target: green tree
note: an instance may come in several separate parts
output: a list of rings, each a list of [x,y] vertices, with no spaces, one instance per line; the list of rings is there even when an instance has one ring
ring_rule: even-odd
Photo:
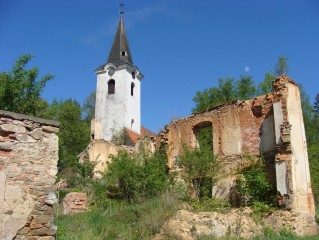
[[[9,72],[4,72],[0,73],[0,109],[21,113],[29,115],[38,116],[42,114],[44,109],[47,107],[47,103],[41,98],[41,94],[47,82],[55,77],[51,74],[47,74],[39,79],[39,67],[34,67],[29,70],[25,69],[26,65],[31,61],[32,57],[31,55],[24,55],[19,57],[12,68]]]
[[[308,152],[309,162],[311,177],[312,189],[314,194],[315,200],[317,205],[319,205],[319,149],[319,114],[316,109],[316,106],[318,106],[318,93],[313,106],[310,104],[310,100],[308,95],[306,94],[301,85],[300,86],[302,101],[303,115],[305,127],[306,136],[307,140]]]
[[[273,74],[269,73],[266,73],[265,76],[264,80],[258,84],[258,91],[257,91],[259,95],[264,95],[268,94],[272,92],[272,83],[275,79],[276,78]]]
[[[288,60],[286,56],[279,56],[278,61],[275,66],[274,73],[275,76],[281,76],[279,75],[285,74],[287,75],[289,73],[288,68]]]
[[[237,94],[237,99],[242,100],[247,100],[252,98],[256,96],[257,90],[256,92],[256,87],[252,76],[241,75],[239,80],[236,82]],[[234,92],[236,92],[235,89]]]
[[[315,98],[314,108],[317,114],[319,114],[319,93],[318,93]]]
[[[193,114],[194,113],[206,110],[222,104],[230,103],[235,100],[237,99],[237,94],[236,85],[233,78],[227,78],[223,79],[219,79],[218,86],[219,87],[213,87],[208,89],[204,89],[202,92],[198,91],[197,90],[196,95],[193,99],[196,105],[192,110]]]
[[[90,140],[90,126],[86,121],[82,119],[82,109],[80,105],[77,101],[70,99],[65,100],[59,100],[61,101],[54,100],[48,107],[45,117],[51,119],[58,120],[61,124],[60,129],[58,134],[59,136],[59,163],[62,168],[76,168],[78,163],[77,157],[87,146]]]
[[[96,97],[96,93],[94,90],[85,100],[85,101],[83,105],[83,111],[84,117],[89,123],[95,116],[95,107]]]

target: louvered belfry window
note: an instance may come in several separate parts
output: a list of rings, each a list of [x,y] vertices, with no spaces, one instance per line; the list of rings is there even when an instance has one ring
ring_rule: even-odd
[[[115,92],[115,80],[111,79],[110,81],[109,79],[108,86],[108,94],[111,95],[109,94],[114,94]]]

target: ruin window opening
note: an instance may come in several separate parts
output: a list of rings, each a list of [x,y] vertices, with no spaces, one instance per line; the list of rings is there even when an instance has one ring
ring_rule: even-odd
[[[212,161],[214,161],[213,158],[213,130],[212,123],[208,121],[204,121],[199,123],[193,127],[193,133],[196,139],[195,147],[199,148],[201,153],[204,156],[212,156]],[[212,194],[213,180],[211,176],[205,176],[205,177],[201,179],[196,178],[192,179],[193,183],[199,184],[199,197],[202,198],[207,198],[205,197],[211,198]]]
[[[91,140],[94,140],[94,133],[92,133],[91,136]]]
[[[122,56],[126,56],[126,52],[124,51],[122,51],[121,54]]]
[[[210,151],[213,155],[213,132],[212,123],[207,121],[199,123],[197,125],[193,127],[193,132],[196,139],[196,146],[200,148],[201,150],[206,151]]]
[[[132,119],[131,122],[131,130],[133,127],[134,119]]]
[[[109,79],[108,86],[108,94],[110,95],[115,93],[115,80],[111,79],[110,81]]]
[[[134,89],[135,85],[132,81],[131,86],[131,96],[135,95],[134,94]]]

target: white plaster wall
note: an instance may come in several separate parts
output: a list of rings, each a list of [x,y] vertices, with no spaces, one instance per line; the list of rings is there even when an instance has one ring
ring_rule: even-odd
[[[307,212],[312,211],[313,207],[308,205],[312,203],[310,203],[307,195],[312,193],[311,189],[308,157],[306,140],[304,126],[302,111],[301,106],[300,95],[299,91],[297,87],[293,85],[289,85],[288,90],[287,106],[288,110],[288,122],[292,125],[291,134],[291,144],[293,152],[292,167],[292,171],[293,189],[296,194],[294,205],[298,210]]]
[[[140,103],[141,91],[141,86],[140,82],[137,78],[133,79],[133,78],[129,76],[126,78],[128,89],[127,87],[126,95],[127,99],[126,101],[127,105],[127,109],[125,119],[125,127],[132,130],[140,135],[141,117]],[[131,97],[131,85],[132,81],[135,84],[133,97],[132,95]],[[131,120],[134,119],[134,122],[132,126],[131,124]]]
[[[262,124],[262,135],[260,138],[260,148],[263,153],[276,150],[275,134],[274,123],[274,117],[275,116],[271,115],[264,119],[264,120]]]
[[[96,103],[95,118],[101,121],[102,138],[107,141],[111,140],[113,133],[121,130],[125,127],[131,130],[131,120],[134,119],[133,129],[132,130],[140,134],[140,82],[137,78],[133,80],[131,73],[128,69],[116,69],[116,70],[113,76],[109,76],[106,72],[98,73],[97,78]],[[115,79],[115,93],[108,96],[108,80]],[[134,96],[131,96],[131,82],[134,82],[135,86],[134,91]]]

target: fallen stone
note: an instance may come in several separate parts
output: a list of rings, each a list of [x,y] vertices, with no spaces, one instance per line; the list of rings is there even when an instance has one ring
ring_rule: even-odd
[[[72,192],[70,193],[69,193],[64,197],[62,201],[63,209],[63,214],[67,215],[70,214],[78,213],[87,211],[87,195],[86,193],[76,192]]]
[[[274,212],[268,216],[262,219],[262,221],[264,225],[269,227],[278,233],[282,228],[287,229],[295,233],[300,236],[310,236],[318,234],[317,228],[317,224],[314,217],[312,215],[304,213],[299,213],[292,211],[283,210],[279,210]]]
[[[204,237],[215,237],[219,238],[228,236],[233,237],[238,237],[248,239],[262,234],[262,230],[261,226],[257,225],[253,219],[238,209],[233,209],[227,213],[209,212],[194,213],[186,210],[180,210],[170,219],[164,224],[160,233],[155,236],[152,240],[162,240],[170,238],[175,239],[192,240]]]
[[[58,200],[55,193],[54,192],[50,192],[47,196],[45,200],[45,203],[51,205],[57,204],[58,202]],[[54,183],[55,182],[51,183],[54,184]]]

